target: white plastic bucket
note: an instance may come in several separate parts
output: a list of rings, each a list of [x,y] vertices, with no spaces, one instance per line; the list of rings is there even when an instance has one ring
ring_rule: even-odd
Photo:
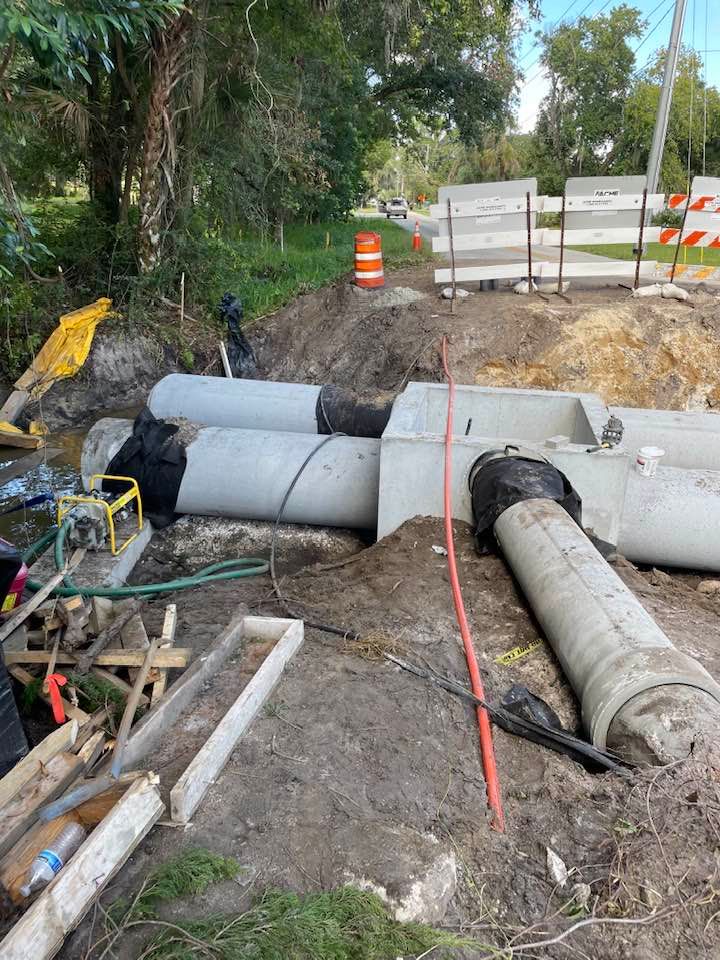
[[[637,451],[636,460],[636,468],[638,473],[642,476],[647,477],[651,477],[655,476],[659,460],[665,455],[665,451],[661,448],[653,446],[643,446]]]

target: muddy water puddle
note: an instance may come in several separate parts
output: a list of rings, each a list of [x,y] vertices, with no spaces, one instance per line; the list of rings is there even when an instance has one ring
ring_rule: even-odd
[[[55,522],[57,510],[56,501],[60,496],[82,492],[80,476],[80,462],[83,442],[92,422],[83,426],[54,433],[48,436],[46,449],[60,451],[56,456],[35,466],[19,476],[0,486],[0,537],[15,543],[22,551],[31,545],[47,528]],[[23,457],[29,451],[0,446],[0,470]],[[103,417],[134,418],[140,407],[107,410],[99,413],[97,419]],[[45,502],[27,506],[27,501],[46,496]]]

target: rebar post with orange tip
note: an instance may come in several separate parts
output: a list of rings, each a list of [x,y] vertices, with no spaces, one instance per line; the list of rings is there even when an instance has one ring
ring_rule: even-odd
[[[643,253],[645,221],[646,220],[647,198],[648,192],[646,186],[643,191],[643,195],[640,218],[635,271],[634,282],[634,289],[638,289],[640,280],[640,275],[641,261]]]
[[[443,336],[441,351],[443,368],[448,385],[448,394],[444,470],[444,517],[449,574],[457,621],[460,629],[471,682],[472,692],[480,699],[485,699],[484,688],[472,641],[458,576],[452,522],[452,454],[455,383],[449,369],[447,354],[447,337]],[[479,730],[480,749],[489,807],[493,814],[492,827],[499,832],[504,832],[505,824],[489,716],[485,707],[476,707]]]

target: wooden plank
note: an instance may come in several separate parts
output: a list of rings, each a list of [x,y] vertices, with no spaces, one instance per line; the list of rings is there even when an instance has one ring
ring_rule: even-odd
[[[8,422],[13,424],[24,408],[29,398],[29,392],[24,390],[18,390],[13,390],[0,408],[0,421]]]
[[[47,447],[34,453],[23,455],[4,467],[0,468],[0,486],[1,486],[26,473],[43,463],[49,462],[59,456],[62,451],[58,448],[47,448]]]
[[[187,669],[169,689],[160,702],[140,719],[131,732],[125,750],[124,765],[127,770],[140,765],[141,760],[155,747],[203,686],[214,676],[228,658],[237,650],[245,634],[245,608],[240,608],[229,624],[208,649],[193,661]],[[106,761],[100,769],[105,769],[108,765]]]
[[[45,439],[43,436],[0,429],[0,446],[5,446],[28,449],[36,449],[44,445]]]
[[[140,667],[145,659],[145,651],[125,650],[121,648],[113,648],[100,653],[93,661],[96,666],[105,666]],[[192,655],[192,648],[169,648],[156,651],[153,659],[152,666],[162,668],[181,668],[186,666]],[[6,657],[6,665],[23,664],[47,664],[50,657],[50,652],[41,650],[24,650],[22,651],[9,651]],[[73,654],[66,651],[59,650],[56,661],[57,665],[73,665],[77,663],[80,655]]]
[[[172,789],[170,795],[172,820],[181,823],[188,823],[208,789],[222,770],[240,738],[245,734],[281,677],[288,662],[302,645],[304,637],[303,621],[295,620],[282,633],[278,630],[278,641],[240,695],[219,723],[212,734],[191,762]]]
[[[49,734],[9,771],[0,781],[0,809],[9,803],[29,780],[33,778],[43,766],[47,764],[53,757],[73,746],[76,740],[79,726],[77,720],[71,720],[60,726]]]
[[[83,651],[78,661],[78,669],[79,673],[85,673],[96,660],[97,656],[106,648],[113,639],[117,639],[123,627],[141,608],[144,601],[140,599],[135,599],[128,604],[125,609],[118,613],[107,627],[100,633],[87,650]]]
[[[30,867],[37,853],[51,845],[63,829],[69,824],[80,822],[76,812],[72,811],[46,823],[37,821],[0,861],[0,887],[9,897],[12,902],[19,905],[27,902],[20,892],[20,888],[24,883]]]
[[[0,856],[4,855],[20,838],[37,819],[39,809],[60,795],[83,772],[83,764],[77,755],[65,752],[55,755],[32,780],[27,783],[10,802],[0,810]]]
[[[133,682],[133,688],[127,700],[115,741],[111,765],[111,772],[113,777],[118,778],[123,770],[124,762],[124,752],[131,726],[134,721],[140,698],[150,672],[153,657],[159,646],[160,638],[156,637],[151,642],[144,659],[142,666],[138,669],[137,674]]]
[[[464,251],[485,250],[489,248],[501,248],[523,244],[527,244],[527,230],[492,232],[487,232],[471,234],[461,234],[453,236],[453,245],[455,252]],[[432,237],[432,252],[448,252],[450,248],[449,243],[449,237]],[[531,235],[533,245],[540,245],[544,243],[545,230],[532,230]],[[637,229],[634,234],[637,236]]]
[[[90,719],[90,715],[63,697],[60,698],[63,706],[66,718],[77,720],[81,726]],[[38,679],[15,663],[7,666],[8,672],[12,677],[25,686],[33,682]],[[51,701],[49,695],[44,694],[41,689],[39,696],[46,704],[50,705]]]
[[[104,731],[101,730],[94,733],[79,750],[77,754],[83,764],[83,768],[86,775],[89,771],[102,754],[106,739]]]
[[[0,644],[42,603],[62,581],[67,571],[63,571],[57,573],[29,600],[20,607],[17,610],[0,628]]]
[[[87,829],[91,829],[100,823],[127,791],[129,786],[140,777],[146,775],[146,771],[136,771],[122,774],[110,788],[94,797],[85,801],[77,806],[74,811],[82,823]]]
[[[132,685],[120,677],[107,670],[100,667],[94,667],[90,669],[93,675],[117,688],[127,698],[132,690]],[[138,706],[146,707],[150,702],[150,698],[142,693],[139,700]]]
[[[163,812],[164,807],[153,777],[149,775],[136,780],[104,820],[96,827],[73,857],[14,926],[0,945],[1,960],[48,960],[57,953],[69,933],[97,899],[109,880],[124,863]]]
[[[165,614],[162,632],[160,640],[160,649],[171,647],[173,645],[177,626],[177,604],[168,604],[165,610]],[[159,678],[154,682],[151,697],[151,702],[154,707],[164,695],[167,682],[167,669],[162,669]]]

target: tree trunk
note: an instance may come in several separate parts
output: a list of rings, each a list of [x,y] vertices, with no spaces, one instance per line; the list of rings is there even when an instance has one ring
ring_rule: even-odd
[[[91,79],[88,92],[89,108],[91,116],[88,147],[90,172],[90,194],[104,222],[114,226],[118,221],[122,181],[122,158],[123,154],[122,131],[126,119],[122,105],[123,98],[117,82],[102,76],[96,54],[91,53],[88,62],[88,69]],[[107,96],[107,116],[104,115],[103,103]]]
[[[172,111],[172,94],[180,76],[192,22],[191,15],[187,11],[165,28],[155,32],[153,41],[150,91],[146,116],[140,188],[140,219],[138,233],[138,256],[141,272],[151,273],[160,262],[166,232],[172,220],[176,183],[177,153],[175,116]]]
[[[186,218],[193,206],[194,173],[201,136],[200,115],[205,96],[205,88],[208,60],[207,55],[206,34],[201,27],[209,12],[209,0],[198,0],[190,38],[191,48],[190,57],[191,83],[187,108],[183,113],[180,134],[180,157],[179,186],[177,205],[179,214]]]

